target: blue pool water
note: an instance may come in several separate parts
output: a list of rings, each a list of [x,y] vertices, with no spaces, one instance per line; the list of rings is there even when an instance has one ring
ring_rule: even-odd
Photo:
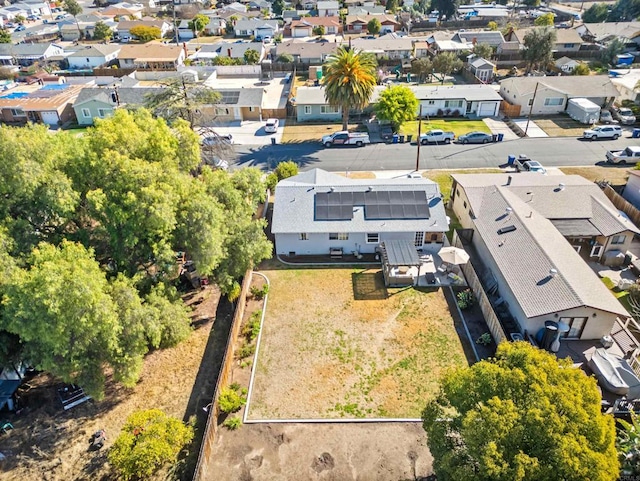
[[[69,86],[65,84],[52,84],[50,85],[46,85],[39,90],[63,90],[67,88]]]
[[[20,99],[25,97],[28,96],[28,92],[13,92],[15,93],[11,93],[0,96],[0,99]]]

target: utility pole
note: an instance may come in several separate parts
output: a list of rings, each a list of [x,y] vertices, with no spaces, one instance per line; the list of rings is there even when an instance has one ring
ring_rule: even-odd
[[[526,127],[524,132],[525,136],[527,135],[530,119],[532,112],[533,107],[535,103],[536,96],[538,87],[539,86],[539,82],[537,82],[536,85],[530,107],[527,119]]]
[[[420,137],[421,133],[422,111],[422,104],[420,104],[419,115],[418,133],[417,136],[417,147],[416,166],[415,171],[419,171],[420,151],[421,144]]]
[[[175,41],[177,46],[179,46],[178,32],[176,20],[176,0],[172,0],[172,6],[173,22]]]

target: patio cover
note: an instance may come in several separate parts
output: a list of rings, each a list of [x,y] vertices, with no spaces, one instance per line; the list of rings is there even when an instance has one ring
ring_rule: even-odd
[[[413,242],[409,240],[388,240],[381,243],[382,259],[384,264],[391,267],[400,266],[419,266],[422,264]]]

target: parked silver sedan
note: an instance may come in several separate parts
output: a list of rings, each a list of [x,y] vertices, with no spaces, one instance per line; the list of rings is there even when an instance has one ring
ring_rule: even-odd
[[[459,142],[463,144],[474,143],[481,143],[485,144],[486,143],[492,142],[493,138],[491,134],[489,134],[482,132],[470,132],[470,133],[462,135],[458,138]]]

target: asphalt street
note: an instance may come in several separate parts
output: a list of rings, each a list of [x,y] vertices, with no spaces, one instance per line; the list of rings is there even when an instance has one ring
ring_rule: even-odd
[[[567,166],[604,165],[606,151],[622,149],[630,145],[640,145],[640,139],[632,139],[627,135],[615,141],[609,140],[589,141],[573,138],[525,138],[509,141],[480,145],[430,145],[421,147],[419,169],[493,168],[506,164],[509,155],[524,154],[546,166],[552,167]],[[414,170],[416,165],[417,149],[416,144],[380,144],[368,145],[360,148],[348,147],[325,148],[318,142],[306,142],[262,146],[236,145],[236,159],[230,162],[232,168],[256,166],[266,171],[271,170],[281,161],[292,160],[299,164],[301,171],[317,167],[329,171]]]

